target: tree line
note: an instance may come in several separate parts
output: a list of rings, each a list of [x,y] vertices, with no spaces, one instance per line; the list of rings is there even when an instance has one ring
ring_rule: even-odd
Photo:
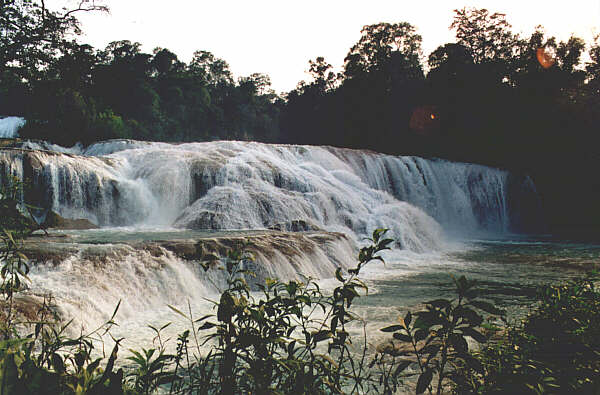
[[[43,2],[18,0],[3,5],[0,20],[0,31],[4,41],[0,50],[0,113],[24,116],[28,121],[26,128],[20,132],[22,137],[43,139],[66,145],[81,142],[85,144],[112,138],[131,138],[143,140],[174,141],[198,141],[216,139],[255,139],[263,141],[276,141],[281,100],[270,88],[269,76],[258,73],[235,80],[226,62],[207,51],[197,50],[189,63],[180,62],[177,55],[165,48],[155,48],[152,53],[142,52],[141,44],[126,40],[111,42],[106,48],[99,50],[73,40],[73,33],[80,32],[73,13],[68,16],[43,9]],[[84,1],[80,11],[100,11],[104,8],[91,1]]]
[[[600,195],[600,181],[594,181],[591,170],[600,163],[598,130],[600,114],[596,109],[600,101],[600,41],[588,43],[574,36],[563,42],[546,33],[540,25],[529,37],[515,33],[504,14],[471,8],[456,9],[450,27],[456,34],[455,42],[442,45],[425,57],[416,27],[408,23],[380,23],[364,27],[359,41],[350,49],[339,73],[322,56],[309,61],[310,82],[302,81],[292,91],[278,95],[271,89],[269,76],[258,73],[235,79],[226,61],[207,51],[198,50],[187,64],[166,48],[157,48],[151,53],[142,52],[141,44],[125,40],[114,42],[100,50],[72,39],[79,31],[77,12],[102,11],[105,7],[91,0],[83,1],[77,10],[48,11],[40,1],[5,0],[0,3],[0,113],[25,116],[28,121],[20,136],[47,140],[65,145],[117,138],[165,141],[200,141],[227,139],[338,146],[481,163],[532,174],[555,224],[600,224],[600,210],[594,206]]]

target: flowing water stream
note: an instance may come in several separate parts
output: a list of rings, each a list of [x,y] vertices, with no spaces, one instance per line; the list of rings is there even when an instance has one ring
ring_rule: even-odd
[[[221,142],[173,144],[119,140],[98,143],[88,147],[64,148],[42,142],[20,142],[0,151],[0,178],[13,174],[31,182],[23,197],[40,208],[35,213],[41,222],[50,209],[66,218],[86,219],[102,227],[95,230],[53,232],[54,237],[34,239],[27,247],[41,261],[32,268],[28,293],[34,297],[52,294],[62,315],[74,319],[74,326],[90,328],[109,318],[120,299],[121,303],[114,335],[126,337],[127,348],[150,344],[153,335],[147,324],[160,325],[173,320],[172,335],[186,326],[166,305],[170,304],[184,310],[189,302],[196,316],[209,312],[223,282],[219,274],[204,273],[188,255],[196,240],[216,248],[247,237],[255,242],[256,267],[259,277],[298,278],[303,275],[319,279],[324,288],[331,286],[335,267],[353,265],[358,248],[375,228],[389,228],[389,236],[395,240],[392,251],[385,253],[386,265],[371,263],[362,274],[370,288],[369,296],[360,299],[357,310],[365,317],[374,342],[378,340],[378,328],[396,319],[400,312],[436,297],[451,295],[451,274],[478,279],[491,297],[504,305],[524,303],[540,283],[564,279],[579,272],[579,268],[564,267],[565,262],[580,267],[598,262],[600,247],[590,244],[568,244],[548,238],[526,238],[515,233],[543,229],[543,218],[534,184],[530,178],[483,166],[328,147],[274,145],[246,142]]]

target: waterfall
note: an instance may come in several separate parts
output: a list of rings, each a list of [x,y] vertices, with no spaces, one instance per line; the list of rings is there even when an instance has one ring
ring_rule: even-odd
[[[218,298],[218,274],[204,272],[195,264],[165,244],[154,246],[124,242],[118,232],[155,230],[189,233],[195,230],[266,229],[316,231],[305,233],[262,232],[262,236],[252,235],[258,277],[297,278],[301,275],[319,279],[332,278],[336,267],[347,267],[355,262],[356,247],[376,228],[390,228],[388,236],[395,240],[394,251],[386,252],[387,267],[371,265],[363,274],[375,278],[395,276],[441,263],[448,232],[464,236],[479,232],[503,234],[530,222],[538,198],[531,179],[513,176],[505,171],[477,165],[379,154],[374,152],[326,147],[282,145],[229,141],[177,144],[114,140],[83,147],[62,148],[45,142],[20,141],[0,151],[0,183],[12,174],[26,181],[25,201],[44,210],[52,210],[67,218],[84,218],[109,229],[93,231],[112,235],[113,240],[75,244],[67,238],[50,246],[52,239],[24,253],[42,258],[31,270],[28,296],[35,300],[51,292],[63,317],[72,318],[77,325],[97,325],[109,318],[118,301],[122,300],[117,336],[140,338],[139,332],[149,323],[155,324],[175,320],[166,305],[171,304],[183,310],[189,300],[195,312],[211,313],[212,305],[203,300]],[[190,234],[187,248],[193,247],[198,236]],[[228,248],[232,235],[220,241]],[[114,226],[125,226],[128,230],[115,231]]]
[[[14,138],[18,136],[18,130],[25,125],[25,120],[20,117],[8,116],[10,117],[0,118],[0,138]]]
[[[419,252],[439,249],[443,230],[466,235],[478,232],[505,233],[512,229],[511,217],[518,216],[522,222],[523,213],[515,214],[509,191],[510,175],[507,171],[477,165],[409,157],[399,157],[364,151],[326,147],[282,145],[228,141],[181,144],[153,143],[124,140],[97,143],[85,149],[78,147],[61,152],[25,149],[6,149],[0,152],[0,174],[14,173],[32,183],[27,199],[33,204],[54,210],[64,217],[85,218],[102,226],[155,226],[200,229],[262,229],[275,226],[286,228],[299,221],[307,228],[341,232],[359,239],[378,227],[390,228],[400,247]],[[535,195],[535,188],[529,190],[518,194]],[[37,148],[30,142],[25,148]]]
[[[205,298],[217,300],[221,291],[226,288],[225,272],[216,269],[205,272],[199,265],[186,259],[183,252],[195,247],[197,239],[182,239],[168,242],[149,242],[129,244],[121,242],[108,244],[68,243],[60,241],[40,243],[32,242],[26,243],[24,253],[31,257],[40,256],[40,260],[32,269],[29,275],[28,292],[35,299],[51,293],[62,315],[74,319],[73,330],[77,331],[81,325],[91,329],[110,317],[120,300],[119,322],[141,328],[147,322],[157,324],[155,313],[164,314],[168,303],[185,311],[187,301],[193,302],[196,307]],[[266,277],[284,280],[298,279],[298,272],[315,279],[332,277],[337,267],[346,267],[354,262],[353,246],[348,238],[340,234],[279,234],[275,232],[262,232],[253,236],[248,252],[254,257],[254,262],[246,262],[247,268],[257,274],[246,278],[250,284],[257,282],[263,283]],[[200,238],[204,251],[215,251],[232,243],[239,243],[246,239],[243,235]],[[199,307],[209,314],[211,305]]]

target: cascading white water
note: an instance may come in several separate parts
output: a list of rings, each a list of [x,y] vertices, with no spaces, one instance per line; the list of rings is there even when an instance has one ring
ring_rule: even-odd
[[[18,130],[25,125],[25,120],[20,117],[9,116],[9,117],[0,118],[0,138],[14,138],[18,136]]]
[[[508,181],[509,172],[474,164],[456,163],[440,160],[428,160],[417,157],[397,157],[376,154],[344,155],[346,150],[336,150],[338,155],[343,157],[353,164],[353,169],[357,172],[362,172],[362,177],[371,187],[388,192],[399,200],[410,202],[431,215],[447,229],[467,233],[478,230],[487,230],[493,232],[506,232],[510,226],[506,188]]]
[[[88,331],[100,325],[110,318],[116,306],[120,303],[118,318],[120,328],[112,333],[129,336],[149,324],[163,323],[175,319],[166,305],[172,305],[184,311],[189,300],[195,312],[202,311],[209,314],[211,306],[205,299],[218,300],[220,292],[226,288],[225,273],[220,270],[204,271],[201,266],[183,258],[160,243],[147,242],[135,245],[121,243],[96,245],[83,243],[71,244],[60,241],[38,244],[28,250],[42,249],[40,254],[46,258],[36,264],[29,273],[28,294],[38,299],[51,294],[62,316],[74,320],[70,331],[79,332],[83,326]],[[299,279],[298,272],[315,279],[331,277],[337,267],[346,267],[354,261],[352,242],[341,234],[282,234],[275,232],[261,232],[252,238],[252,245],[248,249],[255,261],[245,263],[247,268],[255,272],[256,277],[248,277],[248,282],[262,281],[266,278],[278,278],[282,280]],[[242,241],[245,237],[238,235],[202,239],[203,248],[210,250],[233,240]],[[196,240],[183,239],[176,242],[181,245],[193,247]],[[51,258],[57,254],[61,255],[60,264],[56,264]]]
[[[75,320],[72,330],[78,331],[82,325],[88,331],[108,320],[120,300],[119,318],[120,324],[141,327],[153,320],[143,312],[153,313],[169,304],[180,306],[182,301],[197,300],[216,294],[217,290],[205,277],[198,266],[191,265],[169,253],[156,257],[146,251],[120,246],[118,255],[108,256],[100,263],[86,258],[84,254],[76,254],[67,258],[58,265],[41,263],[34,266],[29,276],[31,280],[30,289],[37,295],[51,294],[63,317]]]
[[[506,232],[511,225],[509,173],[482,166],[410,157],[397,157],[369,152],[328,147],[297,146],[225,141],[204,143],[172,144],[120,140],[97,143],[85,149],[79,146],[68,149],[41,142],[22,142],[20,148],[0,150],[0,181],[10,173],[31,182],[26,200],[36,206],[51,209],[65,217],[86,219],[103,226],[126,226],[134,228],[257,229],[323,230],[344,233],[349,239],[332,242],[322,239],[305,240],[303,234],[283,240],[268,234],[269,245],[256,253],[262,275],[289,278],[299,273],[317,278],[332,276],[336,266],[351,265],[357,245],[376,228],[382,227],[391,229],[389,236],[396,240],[395,248],[404,250],[401,265],[429,265],[439,259],[435,254],[446,247],[443,229],[466,234],[474,232]],[[125,326],[124,333],[134,333],[147,323],[159,323],[172,319],[164,316],[167,304],[180,305],[188,300],[199,301],[216,293],[212,279],[188,262],[169,253],[155,254],[128,246],[120,246],[118,254],[109,254],[101,261],[90,260],[85,253],[73,254],[57,265],[41,263],[31,273],[31,294],[40,295],[49,292],[54,294],[65,317],[75,318],[79,323],[96,324],[108,318],[118,300],[123,300],[119,320]],[[386,268],[384,275],[388,276],[399,268],[393,265]]]
[[[509,229],[510,219],[507,189],[508,172],[483,166],[409,157],[397,157],[361,151],[327,147],[289,146],[241,142],[221,142],[178,144],[154,143],[120,140],[97,143],[84,150],[77,146],[73,151],[81,156],[37,151],[2,151],[0,165],[32,180],[37,188],[36,203],[67,217],[88,219],[103,226],[170,226],[199,229],[256,229],[303,220],[318,228],[346,233],[358,239],[378,227],[390,228],[401,246],[418,252],[439,249],[442,238],[439,223],[446,229],[466,234],[479,231],[502,233]]]

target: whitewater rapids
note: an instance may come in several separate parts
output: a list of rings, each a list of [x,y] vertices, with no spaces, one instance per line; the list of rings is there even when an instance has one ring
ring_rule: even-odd
[[[26,124],[25,119],[20,117],[10,116],[8,117],[0,118],[0,138],[14,138],[18,136],[18,130]]]
[[[443,242],[443,231],[464,234],[478,232],[505,233],[517,226],[524,214],[519,205],[523,195],[535,195],[534,187],[521,180],[517,192],[513,194],[509,172],[483,166],[411,157],[397,157],[369,152],[327,147],[293,146],[229,141],[182,144],[151,143],[119,140],[97,143],[84,150],[77,146],[75,153],[35,150],[0,150],[0,165],[4,174],[12,173],[32,182],[33,187],[26,199],[37,206],[53,210],[64,217],[87,219],[101,226],[143,226],[203,229],[262,229],[276,226],[289,228],[293,221],[301,221],[306,228],[341,232],[358,240],[380,226],[391,229],[391,236],[398,241],[398,247],[418,252],[438,250]],[[26,148],[49,148],[29,142]]]
[[[447,235],[462,237],[477,234],[506,234],[536,220],[538,200],[534,185],[529,178],[512,175],[506,171],[472,164],[385,155],[372,152],[326,147],[282,145],[229,141],[177,144],[114,140],[81,147],[65,148],[42,142],[20,142],[13,148],[0,149],[0,176],[3,182],[9,174],[30,182],[23,199],[37,207],[40,222],[48,209],[68,218],[86,218],[114,235],[116,227],[125,232],[180,230],[239,230],[276,229],[274,233],[267,233],[264,242],[271,254],[262,253],[257,262],[258,268],[266,268],[269,276],[307,275],[323,279],[332,276],[336,267],[353,265],[357,249],[375,228],[388,228],[397,253],[388,256],[391,262],[386,268],[377,268],[366,276],[399,276],[441,260],[441,254],[449,248]],[[167,303],[185,307],[188,300],[196,303],[217,293],[214,280],[208,277],[191,261],[160,246],[158,254],[113,239],[99,243],[106,246],[103,259],[92,259],[84,252],[99,242],[73,244],[70,253],[53,262],[40,263],[33,268],[29,293],[36,296],[53,294],[63,315],[89,327],[109,318],[118,300],[123,300],[120,316],[124,337],[149,323],[158,324],[173,317],[168,315]],[[297,231],[310,231],[304,237],[313,237],[313,241],[300,241]],[[334,234],[342,234],[326,242],[314,241]]]

